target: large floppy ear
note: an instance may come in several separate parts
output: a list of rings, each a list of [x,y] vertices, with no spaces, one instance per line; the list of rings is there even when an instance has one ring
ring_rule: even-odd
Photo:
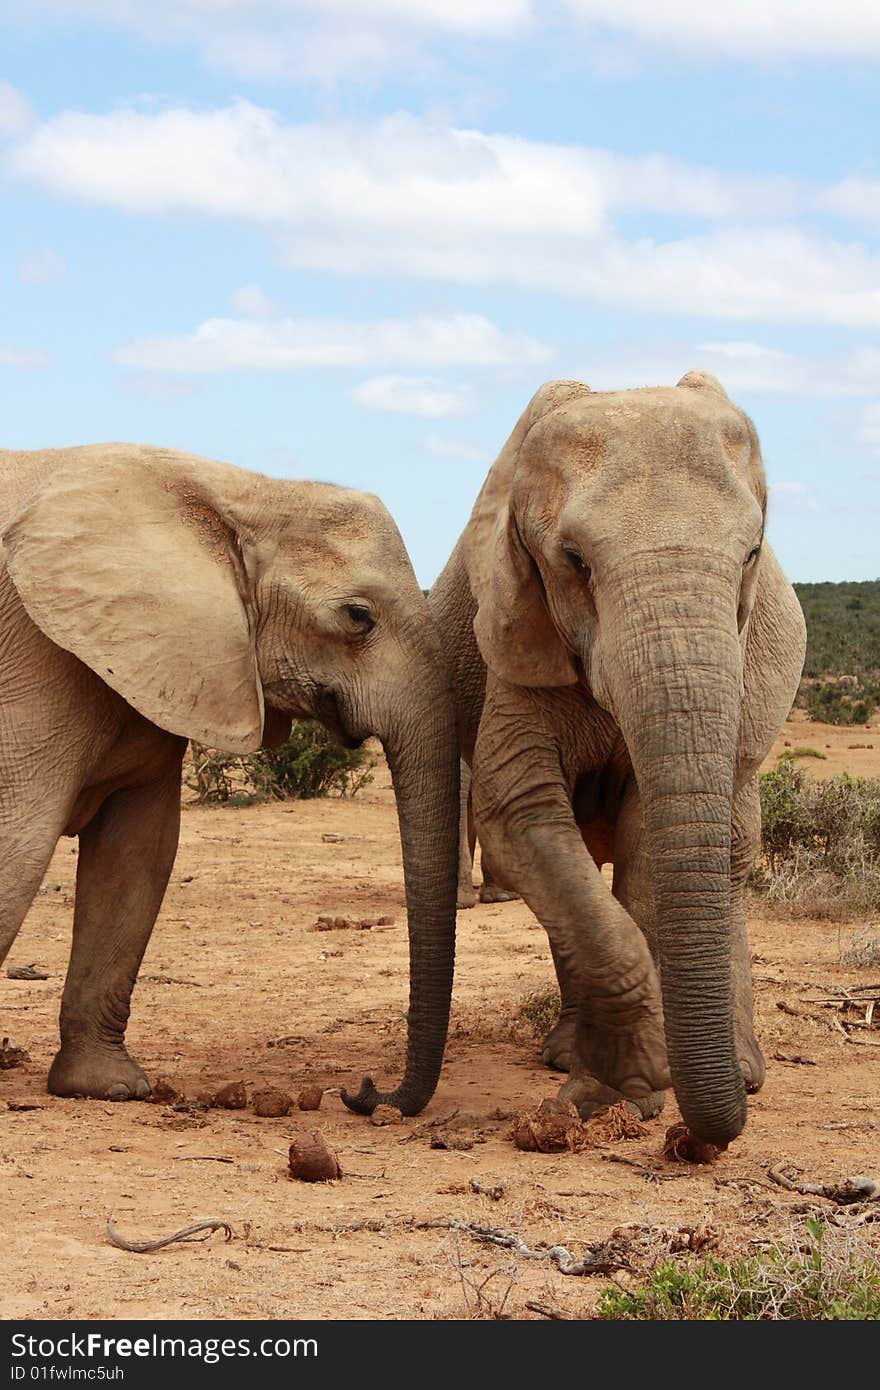
[[[573,684],[578,679],[573,660],[551,618],[540,574],[520,535],[512,501],[513,482],[520,449],[532,425],[548,413],[590,390],[580,382],[556,381],[543,385],[531,400],[493,466],[478,497],[465,533],[464,553],[471,589],[478,606],[473,628],[481,654],[489,668],[507,682],[530,687],[549,687]]]
[[[10,576],[32,621],[55,643],[75,655],[146,718],[167,731],[231,752],[250,752],[261,745],[264,710],[254,644],[255,618],[240,536],[223,495],[236,469],[158,451],[112,446],[80,452],[69,462],[60,454],[57,469],[14,517],[2,536]]]

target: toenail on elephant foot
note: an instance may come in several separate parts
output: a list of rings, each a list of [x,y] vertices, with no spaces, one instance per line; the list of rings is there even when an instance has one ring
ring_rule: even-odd
[[[492,885],[483,884],[480,889],[479,896],[480,903],[488,904],[499,903],[518,900],[519,896],[517,893]]]
[[[637,1098],[627,1097],[620,1092],[603,1085],[591,1076],[579,1075],[564,1083],[559,1092],[560,1099],[569,1099],[575,1104],[581,1118],[586,1120],[612,1105],[625,1103],[629,1111],[643,1120],[653,1119],[662,1111],[665,1101],[665,1091],[657,1091]]]
[[[144,1073],[122,1048],[98,1051],[65,1050],[62,1046],[49,1071],[48,1088],[51,1094],[64,1097],[85,1097],[114,1101],[143,1100],[151,1094],[151,1086]]]
[[[576,1026],[576,1019],[574,1015],[564,1014],[546,1036],[542,1048],[542,1060],[546,1066],[558,1071],[570,1071]]]
[[[105,1098],[111,1101],[144,1100],[151,1094],[151,1088],[145,1077],[135,1083],[134,1092],[126,1083],[116,1082],[107,1090]]]

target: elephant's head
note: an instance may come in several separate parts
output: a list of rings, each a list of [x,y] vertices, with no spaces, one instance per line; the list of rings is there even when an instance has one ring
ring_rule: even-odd
[[[277,481],[225,465],[155,450],[116,445],[60,452],[55,471],[46,477],[3,536],[9,571],[31,619],[56,643],[78,657],[146,718],[167,731],[240,754],[286,737],[291,717],[316,717],[350,747],[374,733],[384,745],[394,781],[403,850],[410,935],[411,990],[406,1074],[398,1090],[382,1096],[368,1079],[350,1106],[368,1112],[382,1099],[411,1115],[423,1108],[435,1090],[445,1043],[452,984],[457,866],[458,754],[451,688],[431,619],[396,526],[378,498],[329,485]]]
[[[505,681],[532,687],[584,683],[599,704],[613,715],[625,739],[639,788],[647,846],[652,862],[667,1048],[676,1096],[688,1125],[701,1137],[723,1143],[738,1135],[746,1120],[744,1083],[734,1045],[730,979],[731,808],[743,690],[743,651],[760,568],[766,497],[763,469],[755,429],[713,377],[692,371],[673,388],[594,393],[578,382],[555,382],[539,389],[484,485],[467,534],[466,561],[478,608],[474,631],[487,666]]]

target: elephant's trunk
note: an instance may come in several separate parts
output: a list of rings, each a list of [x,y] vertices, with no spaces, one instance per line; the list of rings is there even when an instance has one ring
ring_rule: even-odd
[[[372,723],[384,746],[395,790],[402,847],[407,904],[410,958],[410,994],[405,1075],[397,1090],[381,1093],[368,1076],[356,1095],[341,1093],[346,1106],[360,1113],[371,1113],[380,1102],[394,1106],[407,1116],[419,1113],[430,1100],[437,1085],[447,1036],[454,966],[458,866],[459,754],[451,688],[435,644],[421,677],[409,685],[405,696],[406,714],[402,719],[399,712],[386,724],[381,714]]]
[[[741,1132],[746,1122],[745,1090],[734,1042],[731,984],[731,810],[742,691],[742,660],[736,622],[737,582],[727,563],[698,555],[675,557],[676,572],[647,561],[620,583],[615,602],[616,640],[614,702],[639,787],[647,850],[651,860],[667,1050],[674,1089],[685,1123],[698,1138],[724,1146]]]

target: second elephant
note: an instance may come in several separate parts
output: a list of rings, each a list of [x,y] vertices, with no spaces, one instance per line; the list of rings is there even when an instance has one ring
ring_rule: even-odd
[[[744,904],[745,882],[761,840],[757,772],[793,702],[804,659],[805,629],[799,604],[764,536],[767,487],[755,428],[710,375],[691,371],[675,387],[594,393],[581,382],[552,382],[537,391],[487,477],[468,525],[429,598],[456,684],[463,755],[473,768],[472,797],[477,835],[507,887],[521,894],[548,931],[562,998],[562,1018],[545,1043],[545,1059],[572,1072],[563,1090],[586,1112],[623,1094],[655,1114],[670,1076],[684,1120],[699,1138],[724,1146],[744,1128],[747,1092],[763,1084],[764,1061],[756,1039]],[[613,893],[599,873],[603,862],[614,865]]]
[[[73,944],[61,1009],[61,1045],[48,1078],[53,1093],[124,1099],[147,1096],[150,1082],[123,1046],[131,992],[168,881],[178,839],[181,763],[187,737],[236,753],[284,740],[292,718],[317,718],[349,747],[376,733],[384,745],[394,782],[402,844],[410,935],[411,1001],[405,1075],[398,1088],[383,1096],[368,1079],[347,1104],[366,1113],[384,1099],[411,1115],[428,1103],[436,1085],[446,1038],[454,958],[459,759],[450,683],[433,625],[396,526],[378,498],[329,485],[274,480],[222,464],[154,448],[109,445],[31,453],[0,452],[0,526],[5,564],[0,567],[0,713],[3,721],[0,778],[0,962],[13,941],[61,835],[79,836]]]

